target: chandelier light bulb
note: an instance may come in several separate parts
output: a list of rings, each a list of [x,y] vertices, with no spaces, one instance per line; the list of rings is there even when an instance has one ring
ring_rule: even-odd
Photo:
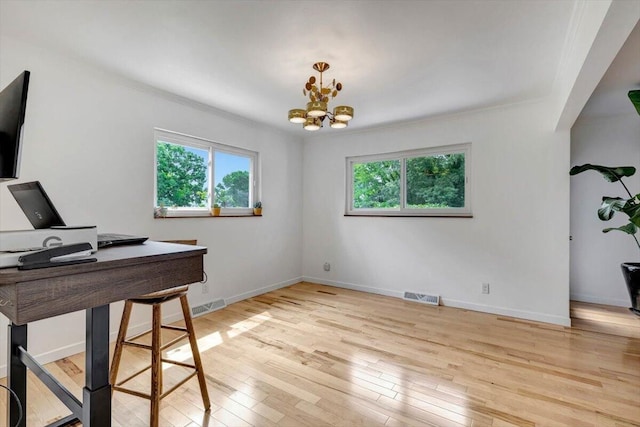
[[[326,115],[327,111],[327,106],[326,102],[318,101],[314,101],[316,102],[311,102],[307,103],[307,115],[311,117],[321,117]]]
[[[322,122],[320,118],[314,117],[308,117],[305,122],[303,126],[305,130],[310,131],[315,131],[319,129],[320,129]]]
[[[334,108],[334,112],[333,112],[335,119],[342,121],[348,121],[352,119],[354,111],[352,107],[348,106],[338,106]]]
[[[293,109],[289,111],[288,116],[290,122],[293,123],[304,123],[306,120],[306,111],[303,109]]]
[[[346,128],[348,125],[349,124],[345,121],[342,121],[334,118],[332,120],[331,118],[330,124],[331,128],[338,129]]]

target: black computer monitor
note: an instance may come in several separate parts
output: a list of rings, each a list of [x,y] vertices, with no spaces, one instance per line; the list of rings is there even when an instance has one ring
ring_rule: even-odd
[[[21,144],[26,108],[27,97],[30,75],[30,71],[23,71],[16,79],[0,92],[0,181],[4,181],[18,178],[20,166]]]

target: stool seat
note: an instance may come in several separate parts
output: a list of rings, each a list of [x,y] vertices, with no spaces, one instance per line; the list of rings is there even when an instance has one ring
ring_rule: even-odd
[[[189,285],[183,285],[172,288],[144,295],[126,300],[112,362],[110,374],[110,382],[112,386],[112,392],[119,391],[150,400],[150,427],[158,427],[160,400],[175,390],[193,377],[197,376],[205,410],[210,411],[210,403],[203,369],[187,297]],[[118,381],[118,372],[123,351],[125,345],[151,351],[151,364],[139,370],[123,380]],[[127,339],[127,330],[132,310],[134,304],[150,305],[152,309],[152,329]],[[179,298],[185,323],[185,327],[162,324],[161,313],[161,304]],[[164,391],[163,386],[162,363],[167,363],[194,370],[191,373],[168,390]],[[193,364],[173,360],[163,357],[162,352],[184,339],[188,339],[194,360]],[[151,388],[150,393],[144,393],[122,386],[126,383],[151,368]],[[183,333],[166,343],[162,343],[162,328]],[[136,342],[137,338],[152,333],[151,345]],[[178,241],[184,243],[196,244],[196,241]]]
[[[137,297],[128,299],[134,303],[152,305],[158,303],[166,302],[187,294],[189,287],[190,286],[186,285],[151,293]]]

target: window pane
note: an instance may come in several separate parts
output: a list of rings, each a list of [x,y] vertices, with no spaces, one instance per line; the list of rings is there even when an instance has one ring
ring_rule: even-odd
[[[422,209],[435,208],[460,208],[465,206],[465,156],[462,152],[454,154],[444,154],[425,157],[411,158],[406,160],[407,187],[407,208],[418,208]]]
[[[381,161],[353,164],[353,208],[363,208],[399,208],[400,204],[400,160],[388,160],[386,161]]]
[[[215,178],[215,189],[214,202],[219,204],[224,207],[250,208],[250,177],[251,159],[248,157],[220,152],[215,152],[214,162]]]
[[[166,142],[157,141],[157,206],[176,207],[208,207],[208,151]]]

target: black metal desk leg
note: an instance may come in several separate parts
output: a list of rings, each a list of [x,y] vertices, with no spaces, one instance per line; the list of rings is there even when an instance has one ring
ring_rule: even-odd
[[[86,310],[86,349],[85,372],[85,386],[83,390],[83,427],[111,427],[111,387],[109,383],[109,304],[92,308]]]
[[[26,351],[27,347],[27,324],[19,326],[12,323],[8,325],[8,354],[7,361],[8,365],[7,376],[7,386],[15,392],[22,405],[23,410],[22,419],[18,425],[20,415],[18,405],[9,393],[7,393],[8,398],[7,406],[9,409],[7,413],[7,426],[15,427],[13,426],[26,427],[26,414],[27,382],[27,367],[20,361],[19,356],[18,347],[23,347]]]

